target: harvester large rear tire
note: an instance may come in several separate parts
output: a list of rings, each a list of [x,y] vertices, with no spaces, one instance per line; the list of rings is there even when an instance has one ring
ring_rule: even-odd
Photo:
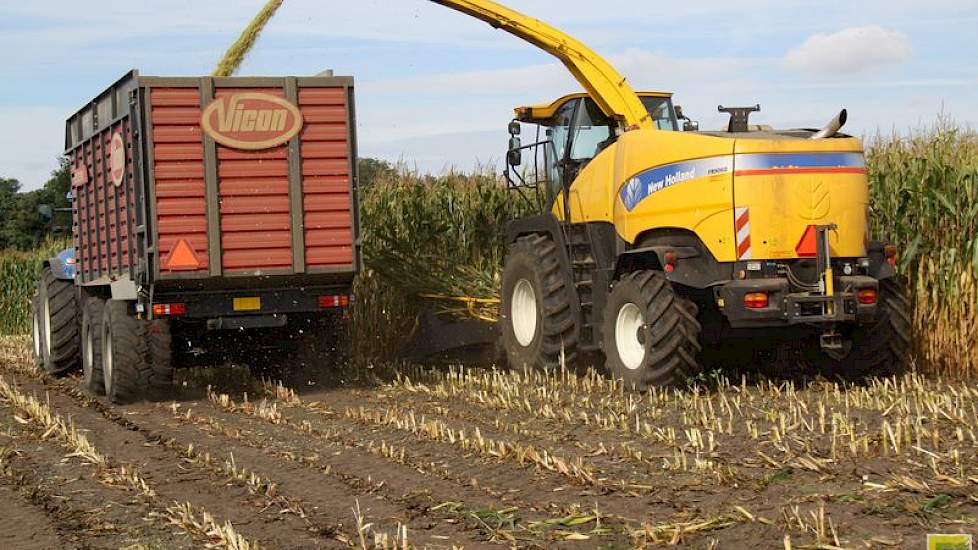
[[[903,289],[896,281],[889,279],[880,282],[878,297],[878,317],[872,325],[858,327],[853,330],[850,336],[852,343],[851,351],[839,360],[823,355],[822,366],[826,373],[848,381],[859,381],[870,377],[898,375],[906,371],[911,362],[912,314],[910,302]]]
[[[549,237],[536,234],[521,237],[509,247],[502,276],[502,301],[500,314],[501,338],[510,366],[517,369],[525,367],[551,369],[573,364],[577,357],[578,331],[577,320],[572,306],[577,297],[568,275],[562,272],[556,243]]]
[[[87,390],[96,395],[104,395],[105,391],[104,375],[102,357],[102,323],[106,301],[102,298],[93,296],[88,298],[85,303],[82,316],[81,333],[83,384]]]
[[[47,266],[43,271],[39,287],[40,328],[43,341],[41,366],[44,371],[50,374],[62,374],[80,365],[80,339],[79,334],[81,311],[78,303],[75,285],[70,281],[58,280]]]
[[[613,286],[604,311],[603,347],[607,369],[614,378],[622,381],[628,389],[643,391],[652,386],[676,385],[684,383],[690,376],[697,374],[700,368],[696,357],[701,349],[699,338],[701,326],[696,318],[697,305],[679,294],[661,272],[644,270],[627,274]]]
[[[126,404],[153,397],[170,387],[172,380],[171,343],[169,327],[166,321],[148,321],[137,319],[129,310],[129,302],[109,299],[104,308],[102,326],[103,367],[106,397],[115,404]]]

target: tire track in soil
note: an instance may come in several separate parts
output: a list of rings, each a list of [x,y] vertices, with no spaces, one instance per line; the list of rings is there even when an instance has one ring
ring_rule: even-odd
[[[189,502],[212,513],[217,518],[231,522],[239,533],[268,547],[295,548],[326,548],[347,546],[331,538],[334,533],[327,528],[324,532],[295,515],[278,513],[266,499],[252,494],[248,489],[232,482],[230,477],[222,477],[201,466],[189,462],[156,441],[149,440],[133,430],[105,420],[102,414],[76,402],[74,397],[62,391],[58,383],[47,384],[19,375],[14,375],[21,392],[42,395],[46,392],[50,407],[65,417],[70,417],[78,429],[104,454],[119,462],[135,466],[143,477],[154,487],[164,505],[174,502]]]
[[[290,405],[287,401],[277,400],[283,408],[284,425],[296,428],[307,422],[319,435],[340,429],[350,435],[368,430],[373,434],[381,434],[386,442],[409,450],[421,461],[435,461],[446,470],[472,472],[471,476],[479,481],[480,486],[493,486],[496,492],[503,495],[506,503],[537,510],[565,513],[575,509],[586,511],[598,509],[604,517],[637,527],[641,520],[652,520],[657,524],[694,521],[698,518],[729,516],[734,502],[729,499],[713,500],[714,489],[696,485],[662,495],[641,495],[608,487],[590,488],[570,485],[557,474],[532,468],[520,468],[517,463],[488,461],[471,453],[465,453],[449,443],[418,438],[414,434],[383,425],[361,423],[319,402]],[[727,533],[736,538],[750,539],[744,533],[765,533],[780,540],[781,532],[771,525],[747,522],[745,517],[734,517],[730,524],[707,534],[689,533],[682,536],[685,544],[702,543],[706,537],[723,536]],[[338,398],[339,392],[329,392],[329,398]],[[268,422],[261,419],[248,417],[251,422]],[[637,510],[642,516],[640,521],[634,520]],[[630,544],[628,537],[622,537],[622,544]],[[673,496],[682,496],[683,502],[676,501]],[[745,487],[744,494],[755,495]],[[580,500],[572,502],[575,496]]]
[[[641,518],[635,518],[636,509],[658,516],[668,516],[677,510],[670,504],[651,502],[637,493],[617,490],[611,487],[588,487],[574,484],[559,474],[539,469],[529,464],[523,468],[518,463],[489,460],[463,451],[450,443],[419,438],[412,433],[392,427],[347,418],[344,414],[319,402],[290,406],[279,400],[283,406],[283,416],[296,432],[303,423],[308,423],[320,434],[341,430],[347,439],[358,441],[360,446],[366,446],[365,431],[396,447],[408,449],[418,461],[436,465],[451,472],[465,472],[464,479],[477,481],[480,487],[490,487],[503,503],[512,504],[519,502],[534,510],[564,512],[574,507],[590,511],[597,504],[601,514],[619,518],[630,523],[637,523]],[[337,391],[329,394],[338,401],[343,399]],[[275,425],[259,419],[251,419],[271,426]],[[580,500],[571,503],[571,495],[575,496]],[[211,404],[215,410],[221,410]]]
[[[621,480],[630,480],[647,488],[638,492],[649,497],[667,486],[671,492],[721,493],[737,498],[754,497],[752,490],[731,490],[731,484],[755,486],[771,473],[764,465],[749,465],[720,450],[702,454],[720,467],[726,468],[732,478],[726,479],[726,485],[719,483],[715,471],[687,471],[663,468],[663,461],[672,461],[678,448],[662,443],[642,440],[640,436],[629,437],[623,433],[581,423],[569,425],[554,419],[534,417],[512,410],[498,410],[478,402],[414,392],[388,386],[380,393],[353,390],[350,401],[361,405],[366,402],[382,408],[394,404],[401,408],[422,411],[429,418],[445,417],[453,420],[449,424],[457,429],[461,427],[471,434],[477,426],[483,435],[501,439],[515,439],[532,444],[539,449],[551,449],[564,456],[583,456],[603,475]],[[687,456],[694,456],[695,450],[682,447]],[[499,426],[511,426],[509,430]],[[819,479],[814,472],[811,477]]]
[[[388,386],[381,395],[355,390],[345,402],[337,401],[334,406],[354,407],[368,403],[381,408],[395,405],[403,409],[423,411],[427,417],[439,419],[456,429],[462,428],[469,434],[477,427],[483,435],[494,439],[507,440],[518,438],[521,443],[529,443],[540,449],[547,449],[558,455],[568,457],[580,456],[606,477],[643,485],[662,474],[661,460],[674,458],[673,448],[663,445],[651,448],[638,440],[613,436],[581,424],[571,425],[523,416],[515,412],[480,408],[480,403],[457,400],[445,400],[437,396],[419,395],[404,391],[393,391]],[[642,460],[620,453],[619,449],[622,443],[642,452]],[[704,475],[690,475],[690,485],[704,486]],[[515,427],[535,425],[532,429],[520,428],[503,429],[500,425]],[[670,472],[670,481],[674,482],[677,474],[681,476],[686,472]]]
[[[494,491],[508,502],[520,502],[520,508],[532,510],[546,510],[551,513],[573,509],[590,510],[596,505],[605,517],[610,513],[625,517],[632,515],[635,510],[649,512],[657,518],[674,517],[679,521],[691,519],[689,509],[677,515],[678,508],[667,503],[636,501],[637,495],[608,493],[606,489],[597,491],[586,489],[575,495],[582,503],[578,506],[567,503],[574,498],[575,487],[552,479],[552,474],[532,468],[521,468],[516,464],[503,464],[477,457],[443,443],[418,439],[412,434],[375,425],[359,423],[348,419],[337,413],[330,415],[319,410],[297,412],[311,423],[324,422],[340,428],[352,437],[365,456],[380,458],[362,448],[370,443],[359,437],[366,431],[373,434],[384,434],[391,444],[401,443],[415,453],[433,462],[437,462],[442,471],[465,472],[465,474],[441,474],[453,489],[452,495],[457,499],[459,487],[470,487],[467,481],[476,480],[480,491],[487,492],[484,480],[489,479],[491,484],[497,484],[502,478],[505,489]],[[381,472],[389,471],[396,462],[387,457]],[[237,415],[240,422],[265,422],[259,419]],[[210,406],[216,414],[223,413],[213,404],[205,400],[199,405]],[[410,470],[412,466],[418,469],[418,460],[408,466],[398,465]],[[612,503],[615,510],[609,512],[607,503]],[[321,433],[328,433],[333,428],[324,428]],[[70,390],[64,381],[54,384],[65,384],[63,389]],[[307,439],[309,434],[296,434]],[[371,476],[377,470],[369,469]],[[268,423],[267,427],[280,428]]]
[[[405,461],[369,452],[371,444],[379,445],[375,439],[360,438],[366,428],[340,418],[336,427],[304,427],[302,423],[311,419],[316,422],[321,419],[312,412],[306,421],[296,422],[285,418],[283,422],[277,423],[253,416],[229,412],[209,402],[201,402],[193,416],[199,429],[199,421],[212,422],[224,427],[233,426],[258,438],[260,442],[247,443],[279,456],[285,453],[292,453],[299,457],[315,456],[313,460],[298,458],[299,462],[319,464],[318,469],[327,467],[339,475],[349,475],[352,468],[367,470],[373,480],[383,479],[383,486],[394,491],[390,498],[399,499],[402,493],[423,484],[425,491],[413,495],[424,502],[423,507],[426,511],[443,504],[461,501],[467,510],[496,510],[515,506],[519,508],[524,522],[552,520],[574,514],[586,514],[593,510],[593,504],[586,499],[580,504],[569,503],[565,500],[520,499],[517,495],[533,485],[537,480],[532,479],[533,469],[518,469],[457,454],[457,449],[449,447],[448,452],[413,436],[396,433],[385,441],[406,452]],[[602,543],[627,543],[626,526],[601,508],[602,523],[618,528],[614,535],[600,539]],[[565,495],[572,489],[565,484],[538,492],[550,499],[554,494]],[[513,483],[502,486],[498,484],[500,477],[511,479]],[[340,450],[323,455],[324,446]],[[280,448],[284,441],[291,442],[287,449]],[[185,411],[171,413],[179,419]],[[416,482],[419,473],[428,476]],[[206,409],[207,416],[201,416],[201,408]]]
[[[479,547],[480,541],[473,539],[470,534],[444,522],[444,517],[432,519],[425,516],[428,506],[423,506],[408,493],[378,500],[377,485],[389,485],[394,482],[403,489],[417,491],[418,487],[429,488],[430,479],[417,480],[413,488],[409,477],[389,476],[386,480],[375,475],[383,469],[364,468],[357,459],[347,461],[348,470],[358,468],[369,472],[369,476],[346,474],[345,479],[331,480],[323,471],[283,461],[281,456],[270,457],[265,448],[274,446],[277,440],[271,438],[257,449],[240,446],[237,440],[216,441],[213,432],[205,432],[196,426],[161,421],[159,411],[148,404],[129,406],[123,416],[117,413],[115,408],[89,396],[66,381],[48,381],[47,386],[59,393],[63,398],[51,404],[63,409],[64,399],[73,400],[81,407],[90,409],[89,416],[97,415],[113,423],[120,429],[130,433],[137,432],[145,441],[144,448],[165,447],[164,441],[171,447],[170,453],[193,444],[197,452],[207,453],[217,460],[226,460],[231,452],[237,465],[260,474],[263,479],[273,482],[282,494],[289,494],[303,503],[306,512],[317,519],[336,522],[329,529],[342,533],[349,540],[356,541],[357,532],[352,511],[359,498],[361,508],[368,516],[365,521],[375,524],[373,531],[395,535],[399,524],[408,526],[410,543],[430,547],[448,546],[450,542],[464,542],[468,548]],[[241,417],[226,415],[223,419],[232,425]],[[152,471],[140,464],[141,471],[149,478]],[[419,527],[413,518],[425,519],[428,523]],[[79,428],[87,427],[74,416]],[[275,477],[267,476],[262,472],[275,472]],[[327,465],[332,469],[337,464],[331,460]],[[237,529],[246,535],[247,531],[243,526]],[[143,450],[136,457],[146,457]],[[231,520],[237,528],[240,522]],[[93,436],[93,442],[102,447]]]
[[[154,509],[142,496],[119,488],[107,487],[92,477],[91,467],[76,460],[65,460],[65,449],[20,426],[0,451],[0,496],[5,504],[0,518],[0,548],[41,548],[116,549],[136,544],[178,549],[189,549],[197,547],[190,538],[173,534],[164,520],[147,521]],[[13,419],[13,410],[4,404],[0,409],[0,424]]]
[[[367,402],[382,408],[391,405],[433,412],[427,416],[446,416],[458,421],[450,424],[456,429],[463,427],[469,434],[476,425],[484,435],[497,434],[502,439],[515,437],[510,431],[503,431],[495,424],[498,419],[511,426],[531,425],[534,429],[523,432],[519,441],[540,441],[540,449],[547,445],[568,457],[575,449],[589,459],[602,474],[624,471],[626,475],[654,489],[642,492],[649,500],[663,504],[679,505],[677,509],[696,509],[704,515],[718,515],[729,511],[732,502],[759,508],[761,513],[773,517],[780,513],[779,506],[788,505],[776,491],[772,491],[767,479],[781,471],[764,463],[748,464],[719,449],[708,458],[720,467],[728,468],[724,482],[719,482],[715,470],[701,471],[663,470],[662,459],[671,460],[674,455],[649,455],[650,450],[673,449],[664,443],[642,442],[640,434],[627,437],[628,433],[585,424],[568,425],[555,419],[531,416],[514,409],[498,410],[476,400],[463,401],[460,396],[446,397],[425,392],[412,392],[396,386],[385,386],[378,393],[355,390],[341,398],[360,404]],[[795,482],[800,484],[827,485],[825,473],[795,469],[792,474]],[[620,452],[623,444],[643,452],[641,458]],[[687,456],[692,456],[693,450],[684,447]],[[609,451],[595,458],[592,453]],[[484,414],[479,417],[471,409]],[[837,475],[848,475],[840,470]]]

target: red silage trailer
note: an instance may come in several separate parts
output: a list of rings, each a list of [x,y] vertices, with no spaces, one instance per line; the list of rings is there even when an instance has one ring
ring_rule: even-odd
[[[210,340],[219,341],[231,331],[264,332],[330,339],[321,329],[350,303],[352,282],[360,267],[353,79],[348,77],[145,77],[132,70],[67,120],[66,153],[71,165],[74,248],[48,261],[34,307],[35,350],[38,362],[51,372],[64,372],[81,362],[89,388],[119,402],[136,399],[169,382],[174,347],[199,351]]]

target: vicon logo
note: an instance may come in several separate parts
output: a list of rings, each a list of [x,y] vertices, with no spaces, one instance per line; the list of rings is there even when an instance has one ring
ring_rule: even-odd
[[[302,114],[295,105],[282,98],[265,93],[247,92],[218,97],[202,113],[201,126],[204,131],[220,144],[237,149],[252,150],[260,150],[272,148],[284,144],[296,136],[303,126]]]

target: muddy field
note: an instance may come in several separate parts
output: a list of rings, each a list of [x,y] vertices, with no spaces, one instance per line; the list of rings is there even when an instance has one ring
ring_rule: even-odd
[[[441,368],[403,368],[399,377],[385,369],[278,373],[285,383],[233,367],[180,373],[180,383],[166,402],[117,408],[82,392],[77,379],[53,379],[32,370],[26,338],[0,339],[0,544],[1,548],[360,548],[530,546],[618,547],[679,546],[694,548],[924,548],[925,534],[978,532],[978,386],[910,377],[849,389],[825,382],[707,380],[700,390],[629,395],[597,376],[550,375]]]

